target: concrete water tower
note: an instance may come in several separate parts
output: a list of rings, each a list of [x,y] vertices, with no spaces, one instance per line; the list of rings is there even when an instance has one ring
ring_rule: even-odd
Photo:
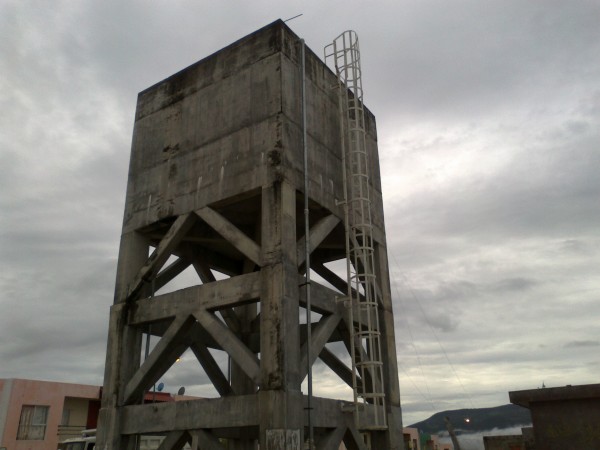
[[[354,75],[358,50],[354,34],[344,34],[325,54],[333,60],[335,74],[281,21],[276,21],[138,94],[114,304],[111,309],[104,384],[98,434],[98,449],[134,449],[139,435],[158,434],[166,436],[160,450],[180,449],[187,443],[198,449],[236,449],[299,450],[308,447],[337,450],[343,441],[348,449],[401,449],[403,444],[395,343],[374,116],[362,106],[362,91]],[[199,378],[205,372],[220,397],[144,405],[144,395],[188,348],[198,359]],[[353,401],[317,397],[302,391],[302,384],[317,358],[353,389]],[[191,266],[198,275],[197,285],[163,294],[156,292]],[[223,370],[214,356],[216,349],[226,353],[232,361],[231,374]],[[345,261],[348,273],[341,276],[326,265],[335,260]],[[145,337],[151,335],[157,344],[144,356]],[[309,277],[317,273],[329,286]]]

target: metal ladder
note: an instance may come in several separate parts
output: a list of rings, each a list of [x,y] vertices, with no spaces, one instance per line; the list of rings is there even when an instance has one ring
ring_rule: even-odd
[[[387,429],[387,425],[380,338],[380,331],[378,309],[380,293],[375,274],[375,246],[372,234],[371,208],[369,178],[369,159],[367,147],[358,37],[354,31],[345,31],[324,49],[325,62],[333,61],[338,81],[340,118],[342,126],[342,153],[344,172],[345,213],[348,296],[350,300],[351,336],[351,349],[356,427],[362,431]]]

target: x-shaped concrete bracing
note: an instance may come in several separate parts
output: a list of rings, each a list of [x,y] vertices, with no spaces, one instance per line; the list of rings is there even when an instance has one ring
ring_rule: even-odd
[[[238,395],[221,370],[208,348],[207,339],[199,340],[194,337],[207,336],[212,344],[227,352],[254,384],[260,385],[260,362],[256,355],[238,336],[241,326],[235,310],[237,306],[259,302],[261,285],[260,272],[244,273],[216,283],[209,266],[201,257],[180,244],[196,221],[201,219],[246,257],[248,270],[255,266],[262,267],[260,246],[219,213],[208,206],[177,218],[131,283],[125,302],[135,302],[138,307],[131,311],[129,324],[133,325],[170,320],[158,343],[125,387],[123,399],[124,404],[133,404],[142,396],[144,391],[161,377],[187,348],[191,348],[216,389],[222,397]],[[350,322],[347,305],[335,300],[340,295],[324,286],[312,282],[313,308],[322,314],[320,321],[312,324],[311,354],[306,353],[307,341],[302,344],[301,378],[306,377],[309,357],[311,366],[318,357],[351,387],[353,371],[325,346],[335,332],[343,336],[347,346]],[[188,441],[195,447],[221,449],[221,445],[216,437],[204,429],[169,432],[160,450],[179,449]],[[364,446],[353,423],[349,422],[325,433],[319,447],[324,450],[337,448],[342,440],[352,449],[362,450]],[[153,297],[153,293],[173,279],[191,264],[204,284]],[[319,220],[310,230],[309,254],[315,250],[340,222],[333,214]],[[312,267],[341,292],[347,292],[347,282],[318,262]],[[297,241],[297,263],[300,270],[304,268],[306,257],[306,242],[304,236]],[[163,269],[166,261],[176,251],[180,258]],[[225,323],[214,315],[219,311]],[[305,277],[300,274],[299,285]]]

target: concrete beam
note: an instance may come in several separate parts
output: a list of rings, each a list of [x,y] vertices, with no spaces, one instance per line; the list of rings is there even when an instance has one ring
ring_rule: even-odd
[[[368,450],[359,431],[356,428],[353,422],[349,422],[344,439],[344,443],[348,450]]]
[[[326,347],[323,347],[319,354],[319,358],[341,378],[348,386],[353,387],[352,369],[350,368]],[[357,381],[359,384],[363,382],[357,374]]]
[[[209,207],[205,207],[195,211],[196,214],[244,255],[259,266],[262,266],[261,253],[260,247],[250,238],[224,217]]]
[[[131,403],[141,397],[144,391],[163,374],[167,371],[176,360],[186,349],[187,345],[184,341],[185,336],[194,323],[193,317],[188,315],[182,315],[175,318],[163,336],[146,359],[126,385],[123,402],[127,404]]]
[[[216,281],[215,277],[211,271],[209,266],[204,259],[200,258],[197,254],[189,249],[185,249],[184,252],[185,256],[190,259],[195,270],[198,275],[203,283],[208,283]]]
[[[347,429],[346,425],[341,425],[331,430],[326,432],[321,438],[317,440],[316,445],[317,450],[338,450],[345,434]]]
[[[345,328],[337,327],[342,337],[342,341],[344,344],[349,354],[352,354],[351,340],[352,338],[349,330],[347,327],[349,326],[345,317],[344,320],[346,326]],[[368,357],[364,348],[358,336],[354,336],[356,349],[357,349],[358,353],[356,356],[358,362],[368,360]],[[364,372],[364,377],[360,377],[364,383],[366,383],[367,390],[372,390],[372,383],[373,377],[371,368],[367,368]]]
[[[158,273],[152,282],[144,284],[144,285],[140,291],[140,296],[141,298],[153,296],[152,289],[156,292],[172,280],[187,268],[191,263],[186,259],[179,257],[177,260],[170,264]]]
[[[203,283],[211,283],[216,281],[216,279],[205,261],[190,252],[189,251],[193,266]],[[240,322],[233,308],[223,308],[220,312],[227,325],[234,333],[239,334],[241,326]]]
[[[200,324],[213,338],[218,343],[244,371],[255,384],[259,384],[260,378],[260,364],[258,359],[239,338],[220,321],[215,316],[204,309],[195,311],[194,315]]]
[[[161,443],[157,450],[181,450],[185,445],[188,441],[188,433],[184,431],[171,431],[166,435],[164,440]]]
[[[144,282],[147,282],[156,275],[163,265],[168,259],[181,240],[193,225],[196,220],[196,216],[192,213],[188,213],[178,217],[166,234],[142,267],[132,282],[127,296],[127,300],[133,300],[139,292]]]
[[[159,433],[174,430],[184,431],[201,428],[209,429],[218,428],[234,428],[246,426],[259,426],[258,408],[259,408],[257,395],[248,395],[244,396],[234,396],[215,399],[202,399],[186,401],[170,402],[141,405],[131,405],[123,407],[122,422],[122,434],[144,434]]]
[[[335,399],[331,399],[319,397],[313,397],[311,401],[313,409],[312,421],[314,426],[317,428],[335,428],[346,425],[346,416],[352,418],[352,414],[344,412],[345,409],[354,405],[352,402],[342,401]],[[303,403],[305,409],[308,404],[307,396],[303,396]]]
[[[319,261],[315,261],[311,268],[328,282],[342,293],[337,295],[348,295],[348,285],[347,280],[343,279],[326,267]]]
[[[208,431],[201,429],[196,429],[194,430],[188,430],[188,432],[192,438],[191,450],[225,450],[225,447],[220,443],[218,438]]]
[[[308,370],[308,362],[312,366],[323,348],[336,328],[341,319],[340,315],[334,314],[322,317],[312,332],[311,341],[310,361],[308,361],[307,348],[307,341],[302,345],[300,373],[302,381],[307,376]]]
[[[121,420],[122,432],[124,435],[162,433],[169,431],[184,431],[201,428],[206,429],[231,429],[235,431],[241,427],[254,427],[259,425],[259,396],[253,394],[212,399],[205,399],[137,405],[124,406]],[[314,408],[313,421],[315,427],[320,428],[334,429],[348,426],[348,420],[352,421],[352,414],[343,412],[344,407],[354,405],[350,402],[318,397],[313,397],[312,403]],[[303,396],[302,401],[305,408],[307,403],[307,397]]]
[[[207,346],[199,342],[193,342],[190,347],[205,371],[207,375],[220,395],[223,397],[236,394],[235,393],[227,379],[223,374],[220,368],[212,355],[208,349]]]
[[[157,291],[168,283],[172,280],[182,272],[190,265],[190,261],[183,258],[179,258],[170,264],[158,273],[154,281],[155,289]]]
[[[194,237],[188,236],[186,239],[186,245],[184,249],[180,246],[173,254],[189,257],[192,261],[194,260],[193,255],[202,255],[202,260],[209,268],[232,277],[242,273],[240,261],[232,259],[225,255],[209,248],[195,241]]]
[[[323,314],[333,314],[338,313],[340,305],[337,303],[336,298],[340,297],[341,294],[311,279],[311,310]],[[306,307],[306,295],[301,295],[299,299],[300,305]],[[302,274],[298,278],[298,285],[306,284],[306,279]]]
[[[135,325],[162,320],[182,314],[191,314],[200,308],[211,310],[218,310],[256,301],[259,297],[261,284],[260,275],[257,271],[252,273],[241,275],[214,283],[210,283],[192,287],[157,296],[151,299],[139,300],[130,320],[130,324]]]
[[[241,331],[241,327],[242,329],[241,323],[238,316],[233,308],[224,308],[219,310],[219,312],[225,322],[230,330],[238,336]]]
[[[312,253],[331,232],[341,220],[332,214],[325,217],[318,221],[309,231],[310,235],[309,253]],[[306,236],[304,236],[297,241],[297,265],[302,265],[305,261],[306,254],[305,249],[305,242]]]
[[[311,279],[311,309],[321,314],[337,314],[341,316],[346,323],[350,323],[350,313],[346,297],[338,292],[323,285]],[[299,301],[302,306],[306,307],[306,300],[303,294]],[[306,280],[304,276],[299,276],[298,285],[304,284]],[[358,323],[356,311],[356,307],[354,307],[353,322]],[[366,323],[363,319],[362,324]]]

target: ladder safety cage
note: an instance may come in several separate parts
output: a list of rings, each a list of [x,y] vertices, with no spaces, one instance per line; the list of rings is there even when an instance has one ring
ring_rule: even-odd
[[[325,62],[333,64],[338,78],[339,110],[342,129],[341,133],[345,215],[348,296],[351,300],[350,314],[351,352],[356,426],[362,431],[387,429],[386,409],[383,379],[383,367],[380,337],[379,313],[380,293],[375,273],[375,248],[371,215],[369,158],[367,146],[359,45],[357,34],[350,30],[343,33],[324,49]]]

